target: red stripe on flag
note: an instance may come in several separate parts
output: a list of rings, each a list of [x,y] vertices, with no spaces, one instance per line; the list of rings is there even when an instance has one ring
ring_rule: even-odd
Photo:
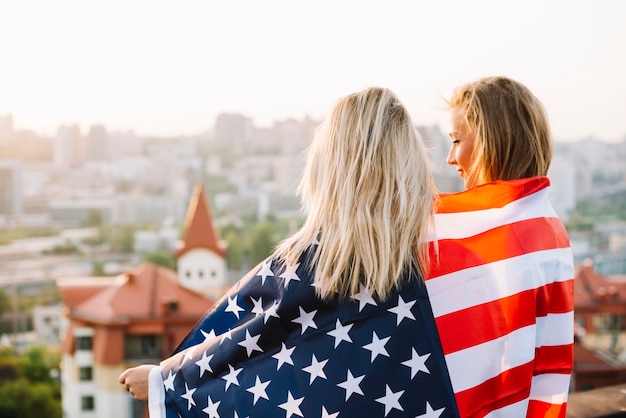
[[[530,382],[532,378],[533,364],[531,362],[508,370],[472,388],[456,393],[455,396],[458,404],[460,416],[465,417],[483,417],[492,411],[505,407],[528,398],[530,394]],[[480,361],[493,361],[490,359],[480,359]]]
[[[440,261],[433,243],[430,243],[430,254],[433,261],[428,278],[436,277],[464,269],[481,265],[537,251],[569,247],[569,241],[566,230],[558,218],[534,218],[501,226],[467,238],[457,239],[443,239],[438,241]],[[547,239],[546,234],[551,234],[554,238],[553,240]]]
[[[496,339],[526,326],[532,325],[536,322],[535,303],[535,290],[530,290],[448,314],[436,318],[437,327],[440,331],[440,338],[443,349],[446,355]]]
[[[534,375],[551,373],[564,374],[570,374],[573,362],[573,342],[572,344],[553,346],[544,346],[536,348],[535,353],[535,368]]]
[[[541,298],[538,298],[538,312],[537,316],[544,316],[550,313],[565,313],[573,311],[574,307],[574,302],[573,298],[574,292],[574,280],[572,279],[566,281],[550,283],[546,285]],[[549,307],[543,306],[549,303]]]
[[[573,310],[572,297],[551,297],[555,290],[560,293],[567,292],[572,288],[573,284],[571,281],[551,283],[537,289],[530,289],[513,295],[446,314],[436,318],[437,327],[440,331],[440,338],[445,355],[499,338],[523,327],[535,324],[537,317],[544,317],[551,313],[567,313]],[[549,299],[551,304],[547,305]]]
[[[562,404],[552,404],[536,400],[530,400],[526,418],[566,418],[566,403]]]
[[[503,207],[512,202],[519,199],[530,195],[550,185],[548,177],[537,177],[500,182],[488,183],[484,185],[478,186],[466,191],[452,194],[443,194],[437,212],[441,213],[464,212],[494,208]],[[498,186],[494,188],[494,183]]]

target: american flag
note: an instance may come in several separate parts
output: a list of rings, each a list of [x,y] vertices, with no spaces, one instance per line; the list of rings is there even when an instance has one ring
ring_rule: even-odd
[[[549,180],[545,176],[526,179],[486,184],[467,191],[442,197],[440,209],[435,218],[435,236],[438,240],[441,263],[435,264],[426,283],[459,411],[462,417],[565,417],[567,397],[573,362],[573,259],[566,230],[549,202]]]
[[[418,277],[407,277],[406,284],[384,301],[379,300],[364,288],[347,300],[323,302],[316,296],[309,264],[310,251],[294,265],[288,265],[275,258],[269,258],[244,278],[200,320],[173,356],[161,363],[158,386],[150,385],[150,416],[167,417],[238,418],[253,417],[325,417],[414,417],[429,418],[458,416],[425,285]]]

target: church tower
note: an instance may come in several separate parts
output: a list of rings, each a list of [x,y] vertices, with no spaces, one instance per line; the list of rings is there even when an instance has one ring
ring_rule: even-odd
[[[178,281],[181,286],[205,295],[216,298],[221,296],[227,287],[226,266],[226,244],[220,240],[219,232],[214,225],[210,206],[205,196],[204,189],[201,185],[196,185],[189,205],[185,225],[185,235],[182,247],[176,253],[178,268]]]

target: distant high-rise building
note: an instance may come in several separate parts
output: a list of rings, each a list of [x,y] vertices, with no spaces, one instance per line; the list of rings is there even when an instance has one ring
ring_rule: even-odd
[[[93,125],[90,129],[87,138],[87,161],[106,161],[108,158],[108,133],[106,129],[103,125]]]
[[[53,140],[53,160],[56,167],[61,168],[74,168],[82,165],[85,161],[85,140],[81,137],[80,128],[76,125],[70,126],[61,126],[57,131],[57,133]]]
[[[8,142],[13,139],[15,134],[13,122],[13,118],[11,114],[9,114],[4,116],[0,116],[0,144],[4,142]]]
[[[22,167],[22,162],[15,160],[0,160],[0,224],[6,225],[19,220],[22,214],[22,189],[21,185]]]
[[[222,113],[217,116],[214,128],[214,139],[219,142],[242,143],[249,142],[252,138],[252,134],[254,130],[252,119],[239,114],[230,114]]]
[[[562,220],[567,222],[572,212],[576,207],[576,182],[575,167],[573,163],[565,157],[561,157],[557,155],[552,160],[548,174],[551,182],[550,193],[550,199],[557,213]]]

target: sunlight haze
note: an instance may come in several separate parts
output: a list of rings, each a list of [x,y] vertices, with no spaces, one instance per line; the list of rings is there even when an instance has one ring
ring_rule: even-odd
[[[18,1],[0,3],[0,115],[12,114],[16,129],[29,129],[52,136],[60,125],[78,124],[84,132],[97,122],[112,130],[134,130],[137,135],[191,135],[212,129],[218,113],[240,113],[253,119],[256,126],[268,126],[277,120],[309,116],[320,120],[338,97],[373,84],[393,89],[410,110],[416,124],[440,124],[445,132],[449,127],[444,100],[456,85],[486,75],[507,75],[527,85],[546,104],[555,140],[577,140],[591,136],[606,141],[621,141],[626,134],[626,2],[618,0],[492,1],[265,1]]]

